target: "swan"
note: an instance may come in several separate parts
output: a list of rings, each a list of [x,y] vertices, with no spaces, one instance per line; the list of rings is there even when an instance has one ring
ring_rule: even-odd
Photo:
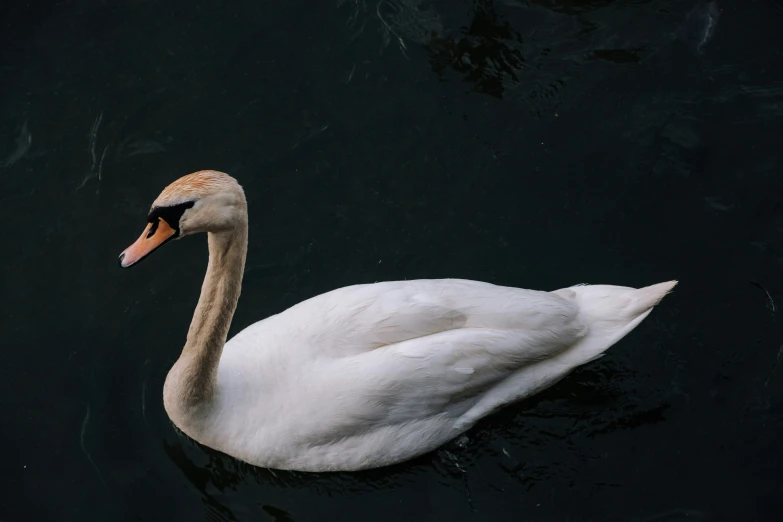
[[[143,234],[118,257],[122,268],[133,266],[163,244],[194,233],[207,232],[209,260],[200,295],[181,354],[168,373],[163,388],[164,409],[175,426],[195,441],[248,463],[260,467],[311,472],[363,470],[398,463],[426,453],[459,436],[488,414],[549,387],[574,369],[597,358],[637,326],[676,284],[675,280],[638,289],[605,285],[581,285],[549,292],[520,289],[467,280],[415,280],[353,285],[316,296],[249,326],[226,343],[227,334],[240,294],[248,242],[248,213],[244,191],[234,178],[219,171],[205,170],[183,176],[166,187],[152,205]]]

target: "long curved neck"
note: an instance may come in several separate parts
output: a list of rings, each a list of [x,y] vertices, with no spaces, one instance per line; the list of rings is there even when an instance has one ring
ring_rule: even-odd
[[[169,415],[178,425],[190,423],[205,408],[209,406],[216,392],[217,372],[219,362],[240,294],[247,249],[248,227],[246,213],[235,228],[229,231],[208,234],[209,261],[201,292],[181,355],[169,373],[164,386],[164,404]]]

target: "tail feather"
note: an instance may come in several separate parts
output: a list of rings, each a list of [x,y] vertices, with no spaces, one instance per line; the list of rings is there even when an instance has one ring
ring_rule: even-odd
[[[659,304],[664,297],[672,292],[674,288],[679,282],[676,280],[660,283],[642,288],[635,292],[635,301],[640,308],[640,313],[653,307]]]
[[[671,281],[638,289],[606,285],[580,285],[555,291],[554,293],[574,302],[579,308],[577,319],[585,326],[585,335],[575,344],[560,354],[524,367],[495,387],[490,394],[486,394],[477,404],[462,416],[456,424],[457,428],[468,428],[480,418],[504,405],[536,393],[554,384],[575,368],[602,356],[604,352],[635,328],[674,287],[678,281]]]
[[[589,317],[599,321],[624,322],[648,311],[659,303],[676,285],[678,281],[669,281],[637,289],[625,287],[606,285],[586,285],[571,288],[575,293],[575,299],[582,313]]]
[[[558,291],[560,295],[574,300],[579,308],[579,320],[588,327],[587,335],[564,354],[576,365],[583,364],[600,356],[613,345],[624,337],[644,320],[656,305],[677,285],[677,281],[669,281],[638,289],[607,285],[582,285]]]

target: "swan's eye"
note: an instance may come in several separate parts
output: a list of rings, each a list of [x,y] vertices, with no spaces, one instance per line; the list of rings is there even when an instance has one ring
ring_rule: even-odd
[[[155,233],[157,230],[159,225],[160,219],[158,218],[153,221],[147,236],[148,239],[152,237]]]

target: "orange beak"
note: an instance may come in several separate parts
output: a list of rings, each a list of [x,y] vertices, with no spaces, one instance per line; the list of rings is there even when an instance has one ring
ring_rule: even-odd
[[[139,238],[130,246],[120,254],[119,261],[122,268],[127,268],[139,262],[157,248],[175,236],[176,232],[164,219],[159,217],[156,222],[149,223]]]

